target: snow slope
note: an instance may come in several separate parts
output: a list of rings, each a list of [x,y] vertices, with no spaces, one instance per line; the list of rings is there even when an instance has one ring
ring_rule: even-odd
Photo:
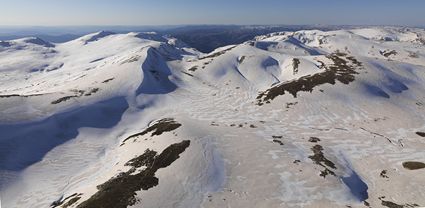
[[[381,27],[323,32],[317,30],[277,33],[261,36],[242,44],[219,48],[209,54],[203,54],[174,38],[150,33],[115,34],[103,31],[61,44],[52,44],[37,38],[27,38],[0,43],[0,196],[3,207],[281,207],[406,207],[425,206],[424,172],[425,100],[425,30],[410,28]]]

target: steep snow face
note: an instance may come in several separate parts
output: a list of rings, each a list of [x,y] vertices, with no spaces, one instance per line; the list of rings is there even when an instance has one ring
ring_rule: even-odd
[[[0,70],[2,74],[0,83],[1,95],[15,95],[3,103],[6,110],[1,117],[2,122],[15,122],[39,119],[52,114],[57,111],[61,111],[77,105],[83,105],[116,96],[127,96],[139,88],[154,92],[158,89],[164,87],[170,89],[168,78],[171,74],[164,61],[195,55],[180,48],[170,45],[166,42],[159,42],[154,40],[164,40],[159,35],[154,39],[154,34],[150,34],[153,40],[141,39],[139,34],[124,34],[114,35],[108,32],[102,32],[88,35],[73,41],[52,47],[40,39],[23,39],[10,42],[10,46],[4,47],[0,54],[1,65]],[[157,64],[159,58],[165,63],[158,67],[151,67],[147,69],[149,65]],[[16,105],[15,102],[25,100],[21,105]],[[147,80],[153,77],[150,83],[141,83]],[[26,102],[25,98],[35,101]],[[114,83],[111,88],[109,82]]]
[[[174,38],[153,33],[116,34],[104,31],[87,35],[64,44],[52,44],[37,38],[29,38],[0,42],[0,196],[5,207],[280,207],[380,207],[403,207],[425,206],[425,192],[422,186],[425,158],[423,137],[425,133],[425,50],[423,29],[383,27],[322,32],[317,30],[275,33],[258,37],[246,43],[219,48],[208,54],[201,53]]]

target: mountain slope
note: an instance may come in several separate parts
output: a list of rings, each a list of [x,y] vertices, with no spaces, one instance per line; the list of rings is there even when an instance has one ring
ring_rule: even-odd
[[[424,106],[425,52],[423,43],[425,31],[417,29],[393,28],[367,28],[324,32],[315,30],[269,34],[241,44],[219,48],[208,54],[204,54],[171,37],[162,37],[153,33],[116,34],[105,32],[91,34],[63,44],[53,44],[33,38],[1,42],[0,47],[0,120],[0,190],[3,205],[7,207],[201,207],[337,207],[424,206],[425,193],[420,182],[424,180],[423,167],[425,157],[423,135],[425,131]]]

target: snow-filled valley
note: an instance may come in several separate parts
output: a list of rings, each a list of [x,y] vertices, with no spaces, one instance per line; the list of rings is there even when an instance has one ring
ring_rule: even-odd
[[[385,27],[370,28],[329,31],[310,30],[275,33],[258,37],[242,44],[226,46],[205,54],[172,37],[149,33],[116,34],[104,31],[87,35],[66,43],[54,44],[38,38],[26,38],[0,42],[0,190],[1,208],[75,207],[80,208],[105,207],[117,208],[128,207],[324,207],[425,207],[425,29]]]

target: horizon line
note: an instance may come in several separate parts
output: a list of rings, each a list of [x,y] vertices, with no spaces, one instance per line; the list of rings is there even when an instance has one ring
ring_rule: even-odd
[[[56,27],[170,27],[193,26],[278,26],[333,26],[384,26],[407,27],[425,27],[425,25],[411,25],[389,24],[222,24],[207,23],[203,24],[156,24],[148,25],[150,24],[142,25],[116,25],[112,24],[110,25],[106,24],[92,25],[0,25],[0,27],[51,27],[49,28]]]

